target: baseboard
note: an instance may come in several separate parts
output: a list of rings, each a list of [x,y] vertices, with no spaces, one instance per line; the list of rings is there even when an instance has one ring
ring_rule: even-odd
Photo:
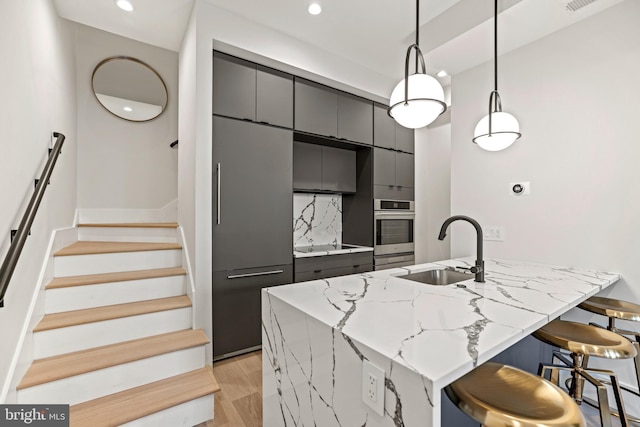
[[[127,222],[176,222],[178,217],[177,212],[178,203],[177,199],[158,209],[102,209],[82,208],[78,209],[78,222],[83,223]]]
[[[66,246],[77,241],[77,228],[69,227],[52,231],[37,281],[37,285],[34,289],[26,319],[21,329],[20,339],[16,346],[8,372],[6,383],[0,392],[0,402],[9,403],[15,403],[17,398],[16,387],[33,360],[33,329],[44,315],[44,287],[53,277],[53,253]]]

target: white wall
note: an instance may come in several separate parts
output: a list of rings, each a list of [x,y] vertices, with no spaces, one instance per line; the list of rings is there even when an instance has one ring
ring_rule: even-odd
[[[485,256],[533,261],[614,271],[622,274],[623,279],[604,294],[640,303],[640,271],[637,266],[640,243],[640,200],[636,186],[640,179],[637,161],[640,156],[640,131],[637,126],[640,65],[640,1],[626,1],[603,12],[508,54],[500,58],[500,91],[505,111],[512,112],[520,122],[523,137],[507,150],[495,153],[485,152],[471,142],[474,127],[485,111],[492,84],[492,64],[488,63],[453,77],[452,148],[452,214],[465,214],[475,218],[483,225],[500,225],[506,227],[506,242],[485,242]],[[453,256],[474,254],[475,237],[470,227],[454,225],[452,251]],[[531,195],[526,197],[509,196],[508,184],[516,181],[531,181]],[[571,316],[587,318],[576,309]],[[629,363],[626,380],[631,379]]]
[[[432,262],[451,258],[450,253],[451,240],[447,237],[443,242],[437,239],[441,225],[451,214],[450,206],[451,188],[451,126],[449,113],[448,113],[428,127],[416,130],[415,135],[415,198],[416,208],[415,251],[416,263]]]
[[[2,134],[0,141],[0,261],[4,259],[8,246],[10,228],[16,228],[34,188],[34,179],[41,174],[53,130],[65,134],[67,138],[35,221],[5,298],[5,307],[0,309],[0,376],[0,403],[6,399],[11,375],[17,361],[17,354],[26,331],[38,286],[38,278],[52,230],[72,225],[76,206],[76,100],[74,40],[71,24],[59,18],[50,1],[42,0],[23,0],[18,2],[6,1],[0,3],[0,25],[4,35],[0,39],[0,54],[4,60],[0,71],[0,127]]]
[[[178,55],[174,52],[79,24],[74,24],[76,28],[77,64],[78,138],[78,204],[80,209],[161,209],[177,199],[177,151],[168,146],[178,137]],[[139,123],[126,121],[111,114],[99,104],[92,91],[91,78],[95,66],[105,58],[119,55],[135,57],[150,65],[161,75],[168,89],[168,106],[164,113],[152,121]]]

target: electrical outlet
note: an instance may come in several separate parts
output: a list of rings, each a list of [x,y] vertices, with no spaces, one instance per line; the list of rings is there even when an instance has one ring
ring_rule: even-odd
[[[383,370],[366,360],[363,361],[362,376],[362,398],[363,402],[375,411],[379,416],[384,416],[384,392],[385,372]]]
[[[502,226],[488,226],[483,228],[483,237],[485,241],[505,241],[505,228]]]

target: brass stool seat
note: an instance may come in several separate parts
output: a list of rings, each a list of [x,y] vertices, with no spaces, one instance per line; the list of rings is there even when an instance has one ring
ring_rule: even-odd
[[[487,427],[505,427],[509,426],[526,427],[583,427],[587,424],[577,404],[557,386],[542,378],[513,367],[489,362],[478,367],[445,388],[446,394],[462,411]]]
[[[636,383],[640,388],[640,331],[634,331],[622,329],[616,327],[616,319],[640,322],[640,305],[626,301],[603,297],[592,297],[579,305],[579,307],[590,312],[608,317],[608,330],[624,336],[630,340],[635,348],[638,354],[634,359],[636,379]],[[628,387],[621,385],[621,389],[625,391],[640,397],[640,392]],[[629,416],[629,419],[636,422],[640,422],[636,413],[636,417]],[[592,322],[591,325],[605,328],[605,327]]]
[[[539,375],[545,377],[547,371],[551,371],[551,381],[557,384],[559,371],[567,371],[571,373],[569,393],[579,404],[583,401],[582,393],[585,380],[596,387],[598,398],[598,405],[602,426],[611,427],[611,416],[605,383],[612,386],[622,426],[627,427],[629,423],[625,412],[618,380],[614,372],[609,370],[587,368],[588,357],[597,357],[611,359],[627,359],[636,357],[637,353],[636,349],[628,339],[608,330],[589,325],[568,321],[554,320],[532,334],[535,337],[542,341],[570,352],[571,361],[564,354],[554,350],[554,357],[562,361],[565,365],[545,364],[540,364]],[[600,381],[592,375],[609,377],[610,382]]]

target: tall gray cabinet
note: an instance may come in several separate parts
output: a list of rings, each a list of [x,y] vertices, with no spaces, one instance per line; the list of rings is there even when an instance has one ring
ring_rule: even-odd
[[[292,190],[292,144],[293,132],[289,130],[223,117],[213,116],[214,205],[213,238],[213,287],[212,292],[214,357],[218,358],[261,345],[260,315],[260,291],[263,287],[292,282]]]

